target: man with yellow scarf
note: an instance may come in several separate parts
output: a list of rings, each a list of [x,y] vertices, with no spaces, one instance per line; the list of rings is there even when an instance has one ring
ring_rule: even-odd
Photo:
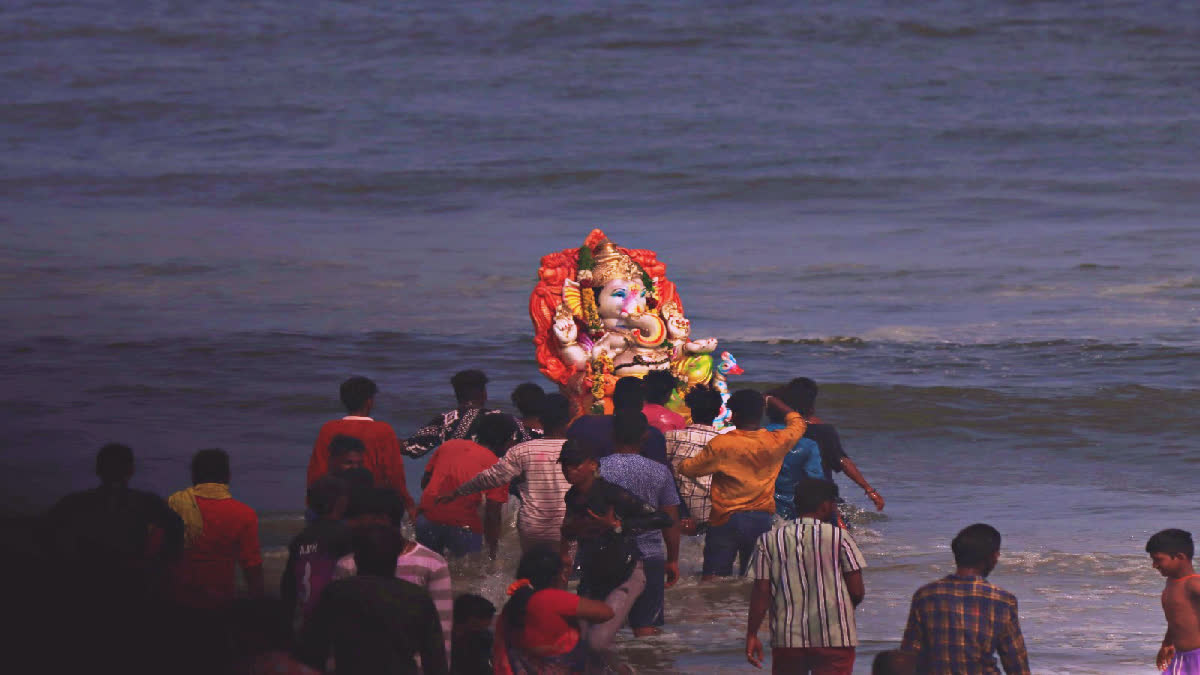
[[[174,598],[181,606],[200,609],[218,609],[231,605],[235,596],[235,566],[241,566],[250,595],[261,596],[265,592],[257,515],[251,507],[233,498],[229,488],[231,473],[228,453],[219,449],[200,450],[192,459],[191,470],[193,486],[172,494],[167,504],[179,514],[185,525],[185,550],[173,574]]]

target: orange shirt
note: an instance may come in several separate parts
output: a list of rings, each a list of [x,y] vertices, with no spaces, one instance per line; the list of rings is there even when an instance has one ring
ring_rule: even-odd
[[[255,511],[247,505],[235,499],[214,499],[196,498],[203,521],[203,532],[184,552],[173,571],[175,597],[178,602],[188,607],[217,608],[231,604],[235,596],[235,566],[240,565],[243,570],[263,565],[258,535],[258,521]]]
[[[774,431],[763,429],[747,431],[737,429],[714,437],[695,455],[679,463],[676,470],[679,474],[691,478],[712,475],[712,506],[709,523],[713,526],[719,526],[727,522],[731,513],[739,511],[775,511],[774,486],[783,461],[788,452],[804,434],[806,423],[800,414],[794,412],[787,415],[785,428]]]
[[[310,486],[329,471],[329,444],[336,435],[345,435],[361,440],[366,448],[363,465],[372,472],[377,486],[391,488],[399,494],[408,508],[412,506],[413,500],[408,490],[399,441],[391,425],[366,417],[348,416],[341,419],[328,422],[322,426],[312,452],[307,473],[307,485]]]
[[[478,512],[485,493],[488,501],[496,503],[506,503],[508,496],[508,483],[485,491],[458,498],[446,504],[436,504],[437,497],[451,494],[460,486],[497,463],[499,459],[492,451],[477,443],[462,439],[448,440],[436,449],[427,464],[425,471],[431,477],[421,496],[420,512],[428,520],[439,524],[466,527],[475,532],[482,532],[483,524]]]

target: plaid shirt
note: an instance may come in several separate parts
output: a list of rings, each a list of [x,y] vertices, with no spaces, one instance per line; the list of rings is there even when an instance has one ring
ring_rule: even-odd
[[[666,452],[668,460],[675,471],[675,478],[683,504],[687,507],[687,513],[699,523],[707,523],[711,510],[711,490],[712,476],[708,475],[697,478],[690,478],[678,474],[677,468],[679,463],[696,455],[718,433],[714,427],[708,425],[690,424],[685,429],[666,432]]]
[[[1030,673],[1025,645],[1018,621],[1017,600],[1014,595],[992,584],[982,577],[951,575],[922,587],[914,594],[901,648],[917,654],[917,672],[933,674],[998,675],[999,671],[993,653],[998,653],[1007,675],[1026,675]]]
[[[464,495],[501,486],[519,476],[524,476],[525,480],[519,484],[521,503],[518,513],[518,527],[523,534],[548,539],[558,539],[566,512],[565,495],[570,488],[557,461],[564,439],[550,439],[544,438],[528,441],[514,446],[494,465],[460,486],[454,493]]]

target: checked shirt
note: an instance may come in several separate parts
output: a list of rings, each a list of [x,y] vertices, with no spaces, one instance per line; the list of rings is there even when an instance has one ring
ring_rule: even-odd
[[[678,468],[679,463],[696,455],[718,433],[714,427],[709,425],[691,424],[683,429],[665,432],[666,453],[673,470]],[[707,522],[711,509],[711,490],[712,476],[708,475],[695,478],[683,476],[674,471],[679,493],[689,515],[699,523]]]
[[[994,654],[998,653],[1007,675],[1026,675],[1030,673],[1025,645],[1019,624],[1016,597],[980,576],[950,576],[923,586],[914,594],[901,649],[917,654],[917,672],[930,674],[999,675]]]

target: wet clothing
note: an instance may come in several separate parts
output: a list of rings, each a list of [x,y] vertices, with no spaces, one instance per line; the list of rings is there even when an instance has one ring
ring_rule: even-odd
[[[1200,675],[1200,648],[1183,652],[1176,651],[1165,670],[1163,671],[1164,675]]]
[[[556,547],[561,538],[561,529],[566,510],[564,498],[570,488],[556,460],[566,439],[535,439],[512,447],[491,467],[460,486],[457,493],[468,493],[497,487],[521,477],[518,489],[520,499],[517,526],[522,542],[523,550],[527,549],[526,543],[545,543]]]
[[[803,478],[824,479],[824,473],[819,445],[810,438],[801,438],[785,456],[775,483],[775,495],[776,515],[787,520],[794,520],[797,515],[794,505],[795,487],[798,481]],[[771,430],[779,430],[785,428],[783,424],[769,423],[764,428]]]
[[[430,477],[421,497],[419,511],[426,520],[436,524],[464,528],[476,533],[483,532],[483,524],[478,511],[485,498],[490,502],[502,504],[508,500],[508,485],[503,484],[490,489],[482,494],[478,492],[459,497],[446,504],[436,503],[439,497],[452,495],[456,489],[497,463],[498,457],[489,449],[470,440],[450,440],[439,446],[428,461],[424,472]]]

